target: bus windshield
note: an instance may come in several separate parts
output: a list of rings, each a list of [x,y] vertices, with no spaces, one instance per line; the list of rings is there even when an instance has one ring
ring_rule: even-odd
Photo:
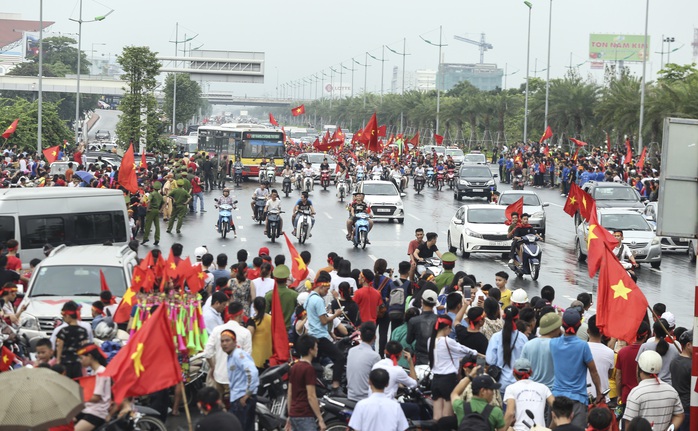
[[[273,142],[261,140],[245,140],[240,147],[240,158],[247,158],[257,159],[266,158],[270,158],[272,157],[276,159],[284,157],[284,145],[280,142]]]

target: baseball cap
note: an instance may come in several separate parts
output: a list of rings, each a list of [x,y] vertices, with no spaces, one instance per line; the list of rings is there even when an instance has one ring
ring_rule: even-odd
[[[560,328],[562,324],[562,318],[555,312],[545,314],[541,319],[539,329],[540,335],[546,335],[552,332],[556,329]]]
[[[661,316],[661,318],[667,321],[668,325],[668,329],[673,328],[675,328],[676,324],[676,322],[674,314],[668,311],[665,311]]]
[[[568,307],[563,314],[562,319],[563,323],[568,326],[574,326],[580,323],[581,319],[580,313],[575,309]]]
[[[436,305],[438,298],[436,292],[435,292],[431,290],[426,290],[422,295],[422,301],[426,304],[431,306]]]
[[[532,368],[532,366],[529,360],[525,358],[521,357],[514,362],[514,366],[513,369],[518,372],[531,372]]]
[[[258,252],[258,256],[266,255],[270,255],[269,253],[269,249],[266,247],[261,247]]]
[[[485,375],[475,377],[472,381],[471,385],[472,387],[473,393],[479,393],[480,389],[497,389],[501,388],[501,384],[497,383],[493,380],[491,376]]]
[[[682,333],[678,340],[681,345],[684,346],[689,342],[693,342],[693,330],[689,330]]]
[[[195,256],[197,259],[201,259],[204,254],[208,253],[208,251],[206,247],[204,246],[199,246],[201,247],[197,247],[194,252]]]
[[[638,358],[638,367],[646,373],[651,374],[658,374],[662,367],[662,357],[656,351],[652,350],[645,350]]]

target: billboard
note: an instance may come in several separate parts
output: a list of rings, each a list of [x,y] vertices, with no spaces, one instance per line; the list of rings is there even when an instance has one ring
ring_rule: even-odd
[[[650,49],[644,49],[645,35],[628,35],[606,34],[590,34],[589,43],[589,59],[593,61],[615,61],[638,62],[643,61],[644,55]],[[651,46],[650,42],[650,38],[648,35],[648,46]]]

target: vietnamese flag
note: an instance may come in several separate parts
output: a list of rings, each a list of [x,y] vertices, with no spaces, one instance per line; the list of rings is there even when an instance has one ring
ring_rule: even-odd
[[[305,263],[296,249],[293,245],[288,236],[284,232],[284,237],[291,256],[291,274],[294,280],[294,282],[289,286],[295,288],[299,283],[307,278],[309,271]]]
[[[579,150],[580,147],[577,147],[573,156],[573,161],[577,161]]]
[[[628,164],[631,162],[632,158],[632,146],[629,138],[626,138],[626,143],[625,141],[626,149],[626,153],[624,161],[624,164]]]
[[[124,154],[118,173],[118,184],[131,193],[136,193],[138,190],[138,184],[135,168],[135,162],[133,144],[130,144],[128,149]]]
[[[8,371],[15,363],[16,357],[14,353],[6,347],[2,346],[0,353],[0,372]]]
[[[152,271],[143,269],[140,264],[139,266],[134,267],[131,284],[124,294],[115,311],[113,319],[115,323],[125,323],[129,321],[131,314],[131,310],[137,301],[136,294],[142,290],[147,291],[151,291],[154,280],[152,276]],[[149,279],[151,285],[147,285]],[[150,273],[150,278],[148,275]]]
[[[444,137],[442,135],[434,134],[434,139],[437,144],[439,146],[443,144]]]
[[[419,146],[419,131],[415,132],[417,133],[407,142],[413,145],[413,148],[415,148]]]
[[[2,135],[3,139],[8,139],[16,130],[19,120],[17,117],[5,131]]]
[[[272,355],[269,359],[269,366],[275,366],[288,362],[290,358],[289,347],[289,343],[287,330],[278,290],[278,286],[275,281],[273,288],[271,306],[271,313],[272,319],[271,323],[272,331]]]
[[[523,212],[523,203],[524,199],[523,196],[521,198],[506,207],[505,212],[506,220],[505,224],[510,225],[512,221],[512,215],[515,211],[520,217]]]
[[[144,322],[142,327],[130,338],[128,342],[115,356],[100,375],[111,377],[113,382],[112,389],[114,400],[118,405],[125,397],[135,397],[150,394],[173,386],[182,381],[182,373],[178,360],[168,315],[168,307],[162,303],[153,314]]]
[[[141,155],[141,159],[140,166],[141,169],[147,169],[147,164],[145,151],[143,151]]]
[[[374,112],[368,123],[364,129],[363,132],[364,137],[363,137],[367,144],[367,150],[370,151],[379,152],[380,148],[378,140],[379,129],[377,123],[376,113]]]
[[[565,203],[563,209],[569,216],[573,217],[579,209],[581,197],[579,193],[583,191],[578,187],[576,183],[571,183],[569,192]]]
[[[618,241],[610,232],[600,225],[597,217],[595,204],[593,204],[593,210],[588,221],[587,242],[587,264],[589,276],[593,278],[601,266],[604,254],[604,250],[608,248],[611,250],[618,245]]]
[[[589,145],[587,143],[573,138],[569,138],[569,140],[573,142],[577,147],[581,147]]]
[[[58,158],[58,154],[60,149],[59,146],[54,146],[43,150],[43,154],[49,164],[49,165],[55,162]]]
[[[292,116],[296,117],[297,116],[301,116],[299,115],[305,114],[305,109],[304,104],[301,105],[296,107],[292,109]]]
[[[636,165],[638,169],[638,170],[642,170],[644,167],[646,156],[647,147],[644,147],[642,151],[638,161]]]
[[[581,189],[582,188],[577,187],[577,195],[579,199],[580,203],[578,210],[579,210],[580,214],[585,220],[589,221],[592,214],[596,214],[596,205],[594,199],[588,193]]]
[[[100,290],[103,291],[110,291],[109,287],[106,281],[103,271],[100,268],[99,272],[100,276]]]
[[[272,113],[269,113],[269,122],[274,126],[278,127],[279,125],[276,119],[275,118]]]
[[[192,265],[189,271],[186,275],[186,283],[188,287],[190,292],[195,294],[202,290],[205,285],[205,274],[202,270],[202,265]]]
[[[608,247],[603,247],[600,265],[601,269],[598,284],[597,315],[597,325],[604,335],[626,341],[630,344],[636,341],[636,336],[638,328],[645,316],[648,306],[648,302],[645,296],[622,266],[617,258]]]
[[[543,150],[543,154],[546,156],[548,156],[550,151],[549,145],[546,145]]]
[[[548,125],[540,139],[539,143],[541,143],[546,140],[552,137],[553,136],[553,132],[550,126]]]
[[[378,128],[378,136],[381,137],[385,137],[387,134],[387,126],[385,125],[383,125]]]

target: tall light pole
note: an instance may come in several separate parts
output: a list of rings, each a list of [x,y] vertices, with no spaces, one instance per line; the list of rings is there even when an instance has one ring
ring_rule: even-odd
[[[173,90],[172,123],[172,135],[176,134],[176,112],[177,82],[177,73],[176,70],[173,74]],[[175,47],[175,57],[174,63],[175,71],[177,66],[178,48],[179,43],[185,43],[194,39],[198,36],[198,34],[192,37],[188,38],[185,36],[184,40],[180,41],[178,38],[178,29],[179,25],[177,21],[176,25],[176,29],[175,40],[169,43],[174,43]]]
[[[552,15],[552,6],[553,0],[550,0],[549,17],[548,46],[547,57],[546,80],[545,108],[544,113],[544,130],[547,130],[548,122],[549,100],[550,74],[550,66],[551,44]]]
[[[363,106],[365,109],[366,101],[366,83],[367,69],[368,65],[366,60],[364,64],[362,64],[353,58],[352,57],[353,62],[360,66],[364,67],[365,71],[364,91]],[[353,73],[352,71],[352,88],[353,86]],[[367,61],[367,57],[366,55],[366,59]]]
[[[524,3],[528,8],[528,25],[527,48],[526,73],[525,92],[524,120],[523,137],[523,142],[526,143],[527,141],[528,112],[529,90],[530,64],[530,47],[531,25],[532,3],[529,1],[524,1]]]
[[[342,66],[340,63],[340,68],[337,70],[333,70],[335,69],[331,68],[332,72],[335,73],[339,74],[340,77],[339,94],[338,100],[339,98],[341,101],[342,96],[341,91],[342,93],[342,78],[344,73],[341,69],[341,65]],[[334,85],[333,87],[333,94],[334,92]]]
[[[43,91],[42,87],[43,69],[43,0],[40,0],[39,33],[39,71],[38,84],[39,82],[38,91],[38,128],[37,132],[38,136],[37,145],[37,153],[39,156],[42,152],[42,105]]]
[[[447,46],[447,44],[442,44],[442,25],[439,28],[439,43],[437,44],[425,39],[421,36],[422,40],[431,45],[439,47],[439,53],[438,66],[435,85],[437,93],[436,121],[434,134],[438,134],[439,128],[440,101],[440,90],[439,83],[443,87],[442,79],[439,79],[441,75],[441,54],[443,46]]]
[[[329,76],[323,71],[325,70],[321,70],[322,77],[321,94],[321,99],[324,98],[325,85],[324,84],[324,78]]]
[[[340,64],[343,69],[353,72],[350,74],[352,75],[351,94],[351,98],[353,98],[353,76],[355,69],[353,68],[350,69],[342,64]],[[340,86],[341,88],[341,85]]]
[[[664,42],[668,43],[667,56],[667,64],[671,63],[670,59],[671,51],[672,53],[671,47],[671,43],[676,41],[674,37],[667,37],[663,39],[663,43]]]
[[[382,50],[382,55],[381,59],[379,59],[369,53],[367,53],[371,58],[377,61],[381,61],[381,94],[380,92],[381,101],[382,103],[384,91],[384,64],[386,60],[385,59],[385,45],[383,45]]]
[[[648,32],[649,10],[649,0],[646,0],[646,9],[645,24],[644,41],[643,54],[642,69],[641,92],[638,137],[638,152],[641,152],[643,147],[643,138],[642,133],[644,118],[645,93],[646,79],[646,68],[648,48]]]
[[[364,67],[365,71],[364,76],[364,89],[363,106],[365,109],[366,104],[367,92],[367,73],[368,61],[367,63],[368,56],[368,52],[365,52],[365,60]]]
[[[79,27],[78,30],[77,75],[76,86],[76,99],[75,122],[75,137],[76,145],[79,141],[80,106],[80,88],[81,66],[81,60],[82,52],[81,48],[82,24],[84,23],[95,22],[104,20],[107,16],[114,12],[113,9],[101,16],[97,16],[91,20],[83,20],[82,18],[83,0],[79,0],[79,14],[78,19],[69,18],[72,22],[77,22]],[[87,131],[83,131],[84,133],[83,138],[86,138]]]
[[[411,55],[406,53],[406,38],[403,38],[403,51],[404,52],[400,53],[387,46],[388,50],[394,53],[394,54],[402,56],[402,80],[401,95],[404,95],[405,85],[405,60],[407,55]],[[400,131],[403,132],[403,123],[404,113],[401,107],[400,122]],[[401,106],[402,108],[402,103]]]

